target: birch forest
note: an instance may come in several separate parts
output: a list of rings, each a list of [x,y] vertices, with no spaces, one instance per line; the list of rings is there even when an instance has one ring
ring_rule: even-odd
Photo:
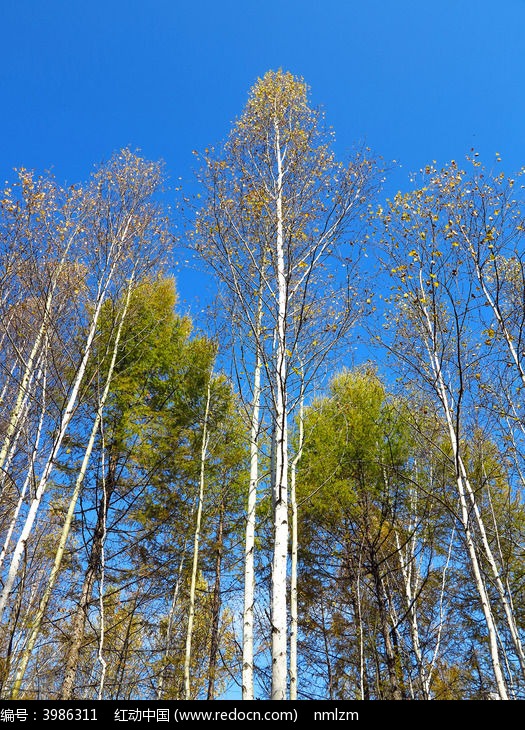
[[[225,142],[195,153],[196,181],[179,195],[167,187],[162,166],[127,148],[117,152],[84,182],[65,186],[51,176],[19,168],[0,195],[0,691],[1,699],[87,700],[144,699],[400,700],[525,699],[525,225],[524,170],[508,174],[499,158],[486,165],[474,151],[439,170],[431,163],[408,180],[405,189],[387,198],[383,191],[389,168],[363,146],[342,160],[335,154],[333,133],[302,79],[284,71],[269,72],[254,84]],[[214,299],[198,325],[178,300],[174,263],[181,250],[197,276],[213,281]]]

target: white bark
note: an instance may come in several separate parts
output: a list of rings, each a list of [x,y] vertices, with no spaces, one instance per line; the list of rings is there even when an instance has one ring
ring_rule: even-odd
[[[31,632],[17,671],[10,699],[16,699],[33,649],[40,630],[41,623],[55,583],[58,576],[74,516],[76,506],[86,474],[97,434],[101,424],[105,406],[109,393],[117,358],[123,326],[128,311],[134,279],[134,274],[129,280],[126,298],[118,326],[105,384],[97,406],[97,410],[83,459],[70,500],[54,562],[46,588],[32,622]]]
[[[490,653],[494,675],[500,699],[508,699],[508,695],[499,652],[497,630],[488,593],[483,578],[474,539],[471,528],[471,510],[469,506],[469,500],[477,517],[478,513],[472,491],[459,450],[459,442],[455,427],[451,404],[447,392],[440,360],[434,346],[434,331],[431,318],[426,306],[422,304],[428,336],[426,343],[431,365],[435,378],[435,386],[444,410],[450,442],[456,467],[456,483],[459,497],[461,513],[461,523],[463,528],[473,574],[487,628]],[[425,301],[425,291],[420,272],[420,283],[422,294],[422,301]]]
[[[49,478],[75,410],[79,391],[91,352],[101,310],[116,264],[113,263],[104,285],[100,287],[96,305],[92,318],[81,362],[76,373],[68,400],[62,416],[60,425],[54,441],[53,446],[43,470],[36,492],[29,509],[24,526],[17,542],[12,558],[9,572],[0,597],[0,620],[2,619],[6,604],[13,587],[16,575],[42,499],[48,484]]]
[[[30,353],[24,364],[22,357],[21,358],[24,367],[14,407],[10,417],[3,443],[0,449],[0,472],[4,469],[6,458],[23,412],[24,401],[29,392],[30,382],[33,376],[35,365],[35,361],[39,354],[44,341],[51,325],[51,312],[56,290],[61,274],[66,263],[68,253],[76,234],[76,230],[68,241],[61,258],[57,264],[51,281],[45,303],[43,316]]]
[[[157,700],[161,700],[163,691],[166,665],[168,660],[171,644],[171,639],[174,617],[180,591],[181,581],[185,557],[185,550],[181,557],[177,574],[177,578],[174,589],[168,617],[168,621],[166,635],[166,642],[164,654],[164,663],[161,670],[157,690]]]
[[[525,655],[519,635],[512,608],[512,597],[509,591],[505,589],[495,560],[488,541],[483,523],[477,506],[473,500],[473,505],[479,525],[485,551],[495,579],[498,591],[503,604],[508,624],[522,673],[525,677]],[[493,313],[523,386],[525,386],[525,373],[511,334],[506,326],[504,318],[496,299],[492,296],[485,279],[474,248],[466,231],[462,230],[464,236],[466,240],[468,249],[473,261],[477,278],[486,300]],[[462,463],[463,472],[464,467]]]
[[[259,309],[257,315],[256,348],[253,387],[253,400],[251,417],[250,440],[250,475],[247,510],[245,540],[244,593],[243,628],[242,690],[243,700],[254,700],[254,614],[255,592],[255,572],[254,567],[257,490],[259,474],[259,438],[260,418],[261,370],[260,334],[262,311],[262,302],[259,296]]]
[[[304,440],[304,377],[302,377],[299,407],[298,424],[298,440],[297,451],[291,464],[290,477],[291,524],[291,564],[290,589],[290,700],[297,700],[298,682],[297,647],[298,635],[298,508],[296,496],[296,481],[297,467],[302,457]]]
[[[184,677],[185,697],[186,701],[191,699],[191,679],[190,675],[191,661],[192,637],[195,612],[196,586],[198,567],[200,537],[205,481],[205,469],[209,437],[208,426],[211,397],[211,375],[207,387],[206,405],[202,430],[202,438],[200,460],[200,470],[198,504],[195,529],[193,558],[191,580],[189,602],[189,610],[184,663]]]
[[[411,538],[407,546],[409,553],[406,562],[399,539],[398,531],[395,531],[396,546],[400,563],[402,577],[408,614],[412,646],[416,658],[420,683],[423,693],[424,699],[429,699],[428,678],[424,668],[419,635],[419,631],[415,601],[415,596],[412,584],[412,568],[414,557],[414,553],[410,549]]]
[[[282,199],[283,173],[279,131],[277,120],[275,126],[275,149],[277,168],[276,191],[276,221],[277,225],[276,240],[277,285],[278,297],[276,358],[274,390],[275,407],[274,440],[275,462],[275,474],[273,488],[274,522],[274,539],[272,569],[272,601],[271,612],[272,634],[272,681],[271,700],[286,700],[287,688],[287,572],[288,550],[288,466],[287,395],[286,391],[287,373],[286,330],[287,308],[287,286],[285,265]]]
[[[21,510],[26,498],[27,491],[33,478],[33,474],[40,443],[41,434],[46,411],[47,372],[40,370],[37,376],[37,383],[42,377],[41,400],[41,407],[39,420],[34,445],[29,460],[26,477],[24,481],[20,495],[0,553],[0,569],[1,569],[8,551],[12,536]]]
[[[107,531],[106,521],[109,507],[105,476],[106,470],[104,457],[105,451],[104,430],[102,420],[101,422],[102,448],[101,446],[102,456],[101,470],[102,476],[103,497],[102,528],[100,562],[99,599],[100,631],[97,655],[97,659],[101,666],[101,672],[99,682],[98,700],[102,699],[107,666],[107,662],[104,657],[105,625],[104,600],[105,560],[105,546]]]

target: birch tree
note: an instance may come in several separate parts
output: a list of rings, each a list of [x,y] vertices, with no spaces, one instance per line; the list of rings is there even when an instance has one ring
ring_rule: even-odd
[[[475,425],[494,423],[494,411],[488,417],[486,387],[499,370],[491,345],[496,330],[508,347],[512,339],[488,291],[494,234],[492,223],[501,212],[488,216],[489,194],[486,186],[473,197],[474,182],[454,163],[440,171],[428,167],[424,174],[429,184],[406,195],[398,194],[383,217],[389,241],[389,268],[395,281],[394,294],[399,314],[393,329],[396,333],[395,352],[434,396],[439,404],[446,422],[460,507],[460,521],[464,534],[473,574],[485,620],[496,689],[501,698],[507,699],[513,681],[509,663],[498,637],[498,605],[503,609],[503,625],[508,633],[522,674],[524,666],[522,642],[512,606],[513,600],[509,585],[505,585],[500,557],[489,537],[486,523],[469,470],[465,452],[465,442],[472,437]],[[493,596],[483,569],[485,561],[496,590]],[[488,305],[495,324],[487,326],[484,303]],[[479,258],[485,250],[489,252],[486,266],[481,267]],[[519,361],[513,356],[511,347],[507,355],[519,371]]]
[[[272,699],[287,698],[287,634],[288,494],[289,462],[288,429],[290,412],[294,407],[299,388],[294,369],[298,367],[297,353],[317,296],[324,302],[323,287],[330,283],[327,265],[350,222],[358,215],[369,194],[372,163],[359,155],[347,167],[336,161],[331,146],[331,135],[325,131],[321,113],[310,108],[306,84],[288,72],[269,72],[253,86],[246,106],[222,150],[204,153],[201,179],[205,190],[204,207],[199,211],[192,244],[210,264],[244,324],[244,331],[251,333],[253,345],[252,372],[257,373],[258,356],[268,389],[266,404],[274,461],[271,480],[273,507],[273,553],[271,579]],[[343,296],[326,329],[338,334],[348,321],[348,298]],[[245,668],[246,698],[251,696],[250,666]],[[344,276],[337,278],[346,293],[348,281]],[[257,408],[252,409],[252,428],[256,427]],[[245,647],[245,663],[254,653]],[[309,341],[310,350],[319,354],[317,345]],[[244,640],[252,641],[248,627]],[[249,615],[244,617],[245,626],[250,627]],[[246,554],[251,554],[251,545],[246,545]]]
[[[130,288],[138,271],[143,275],[155,263],[167,239],[165,226],[151,198],[160,181],[160,168],[153,163],[148,163],[126,149],[98,169],[90,183],[85,186],[74,186],[51,197],[40,190],[37,195],[41,208],[29,206],[27,220],[34,218],[47,234],[45,249],[37,230],[33,244],[42,246],[26,263],[24,272],[33,271],[30,281],[20,279],[20,290],[29,292],[35,312],[39,311],[39,295],[42,290],[43,317],[26,363],[31,365],[22,377],[24,398],[21,402],[19,390],[4,441],[4,468],[8,467],[15,441],[19,438],[21,407],[27,402],[30,415],[37,407],[36,436],[31,455],[31,480],[35,483],[27,509],[21,512],[25,491],[24,487],[4,544],[3,557],[7,555],[11,536],[16,534],[16,544],[10,555],[10,562],[0,599],[0,609],[4,611],[12,594],[37,516],[45,504],[49,487],[57,477],[57,468],[64,452],[63,446],[74,441],[73,432],[82,428],[83,404],[96,368],[93,364],[102,310],[109,299],[117,299],[122,291]],[[32,392],[31,379],[36,383],[43,382],[52,396],[49,400],[45,391]],[[141,256],[141,247],[147,239],[149,249],[147,255]],[[25,176],[25,187],[40,189]],[[27,651],[20,668],[20,680],[27,662]],[[39,362],[36,378],[30,374]],[[17,518],[23,514],[23,523],[16,525]],[[37,612],[37,625],[41,619],[41,612]],[[57,578],[52,570],[51,583]]]

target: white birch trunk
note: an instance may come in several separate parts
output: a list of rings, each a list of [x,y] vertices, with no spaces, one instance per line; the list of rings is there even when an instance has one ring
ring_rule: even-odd
[[[12,590],[17,572],[41,502],[47,486],[53,467],[76,407],[78,395],[90,355],[97,327],[98,321],[107,290],[115,267],[115,262],[99,295],[95,310],[93,314],[88,335],[86,342],[82,359],[74,379],[72,387],[51,452],[46,463],[22,530],[13,554],[9,572],[0,597],[0,622],[3,615],[8,598]]]
[[[48,338],[46,334],[44,343],[42,347],[37,362],[34,364],[37,371],[31,374],[19,413],[16,431],[13,435],[11,442],[0,473],[0,497],[5,487],[5,481],[9,474],[12,462],[16,454],[19,440],[27,426],[29,409],[31,400],[35,400],[35,394],[34,387],[36,388],[42,377],[43,366],[47,369],[45,361],[48,350]],[[41,422],[41,416],[38,421]],[[31,464],[30,470],[34,464]],[[30,471],[27,475],[30,476]]]
[[[512,596],[505,588],[501,579],[500,573],[491,551],[482,519],[472,493],[472,499],[477,519],[479,524],[485,551],[494,576],[500,597],[504,606],[505,613],[522,673],[525,677],[525,655],[518,631],[512,607]],[[492,296],[485,280],[474,249],[465,231],[463,231],[466,239],[468,248],[473,260],[477,278],[487,302],[493,313],[506,344],[523,386],[525,386],[525,374],[511,334],[507,328],[502,314],[497,302]],[[462,463],[463,472],[465,470]]]
[[[174,589],[168,617],[168,621],[166,635],[166,644],[164,654],[164,663],[161,670],[157,692],[157,700],[161,700],[163,691],[165,675],[166,665],[169,655],[174,617],[180,591],[181,581],[185,557],[185,549],[180,560],[177,574],[177,578]]]
[[[395,532],[396,546],[399,558],[408,614],[412,646],[416,658],[420,685],[423,691],[423,697],[425,700],[429,699],[429,678],[424,667],[420,641],[415,599],[415,592],[412,585],[412,562],[415,558],[413,551],[409,548],[412,538],[407,546],[410,551],[406,561],[403,555],[402,549],[397,531]]]
[[[254,624],[255,578],[254,564],[255,542],[256,506],[257,501],[259,440],[261,383],[261,376],[260,329],[262,313],[262,303],[259,297],[259,309],[257,315],[257,329],[255,338],[256,346],[256,355],[254,371],[252,412],[251,417],[250,442],[250,476],[248,498],[245,540],[244,593],[243,628],[242,690],[242,700],[254,700]]]
[[[12,536],[15,529],[18,518],[26,497],[27,491],[31,482],[38,452],[44,419],[46,411],[47,372],[40,371],[37,377],[37,381],[43,378],[41,394],[41,407],[39,421],[35,441],[28,464],[27,475],[24,481],[20,495],[0,553],[0,569],[1,569],[8,551]]]
[[[69,504],[54,562],[47,585],[33,620],[31,632],[20,662],[14,682],[11,698],[16,700],[33,649],[40,630],[42,620],[44,615],[55,583],[58,576],[74,516],[76,506],[85,477],[98,431],[102,422],[103,412],[108,397],[116,362],[124,322],[128,311],[134,279],[133,274],[129,281],[126,298],[114,342],[112,355],[103,391],[98,404],[88,443]]]
[[[105,559],[105,543],[107,535],[107,528],[106,524],[108,511],[109,507],[105,476],[106,472],[105,461],[104,457],[105,451],[105,446],[103,422],[101,422],[102,448],[101,446],[102,456],[101,471],[102,477],[103,495],[102,528],[100,561],[99,600],[100,626],[100,631],[97,655],[97,659],[101,666],[101,672],[99,681],[98,700],[102,699],[107,667],[107,663],[104,656],[105,626],[104,599]]]
[[[10,448],[12,440],[18,426],[24,407],[24,400],[27,396],[35,365],[35,360],[39,354],[42,344],[51,324],[50,315],[53,301],[58,281],[64,267],[68,253],[76,232],[69,239],[61,258],[56,267],[55,272],[52,278],[44,306],[43,317],[30,353],[25,365],[21,379],[16,400],[7,428],[0,452],[0,472],[4,469],[6,458]]]
[[[471,490],[460,454],[458,437],[455,429],[452,411],[447,392],[441,367],[441,363],[433,345],[434,341],[434,332],[431,319],[426,306],[422,304],[428,334],[427,347],[433,372],[436,380],[435,386],[444,409],[450,441],[456,466],[456,483],[459,497],[461,513],[461,520],[475,582],[487,628],[490,653],[494,675],[500,699],[508,699],[508,695],[500,658],[496,626],[487,590],[482,575],[479,561],[471,528],[471,511],[468,503],[467,492]],[[425,298],[425,292],[423,284],[420,279],[423,301]]]
[[[278,302],[277,321],[277,341],[274,391],[275,403],[274,443],[275,451],[275,475],[273,487],[274,522],[274,538],[272,572],[272,601],[271,612],[272,634],[272,681],[271,700],[285,700],[287,693],[287,571],[288,549],[288,450],[286,384],[287,380],[286,327],[287,303],[287,287],[285,266],[282,197],[283,175],[281,150],[278,124],[275,121],[275,147],[277,167],[276,194],[276,249]]]
[[[207,388],[207,394],[205,412],[202,433],[202,441],[200,459],[200,472],[198,502],[194,542],[194,548],[191,579],[189,603],[189,611],[184,663],[184,674],[185,700],[191,700],[191,680],[190,676],[191,660],[192,638],[195,609],[196,586],[198,567],[200,536],[203,501],[204,497],[205,475],[205,467],[209,437],[208,432],[208,425],[211,395],[211,376]]]
[[[290,668],[289,672],[290,680],[290,700],[297,700],[298,680],[297,647],[298,635],[298,510],[296,495],[296,479],[297,467],[302,456],[304,439],[304,376],[301,381],[301,387],[299,409],[299,427],[297,453],[292,461],[290,473],[290,490],[291,512],[291,565],[290,588]]]

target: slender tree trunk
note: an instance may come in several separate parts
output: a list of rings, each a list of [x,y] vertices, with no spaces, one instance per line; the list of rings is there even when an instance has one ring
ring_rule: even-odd
[[[0,499],[3,494],[6,477],[9,477],[9,473],[12,461],[16,454],[18,442],[24,431],[28,423],[28,417],[31,401],[38,401],[38,393],[36,389],[42,378],[42,373],[47,374],[47,363],[46,359],[48,355],[49,341],[46,334],[37,362],[35,364],[36,374],[33,373],[27,385],[27,389],[22,402],[18,419],[16,431],[11,440],[9,448],[0,472]],[[44,402],[45,404],[45,392],[40,397],[40,413],[39,422],[40,426],[45,413]],[[32,473],[33,461],[28,470],[28,481]],[[41,432],[41,427],[38,428],[37,438]]]
[[[290,485],[291,517],[292,521],[291,532],[291,565],[290,588],[290,700],[296,700],[298,688],[297,653],[298,629],[298,521],[296,491],[296,479],[297,467],[302,456],[304,439],[304,377],[302,377],[299,410],[299,427],[297,452],[291,464]]]
[[[412,579],[412,567],[415,556],[412,550],[405,560],[397,531],[395,533],[397,553],[399,559],[404,590],[411,637],[412,647],[416,660],[419,682],[424,700],[430,699],[429,694],[429,678],[424,667],[419,634],[416,605],[416,591],[413,590]],[[412,542],[412,538],[407,545],[408,550]]]
[[[5,461],[10,448],[11,442],[16,431],[22,414],[24,401],[29,391],[30,382],[33,376],[35,361],[39,354],[43,343],[48,334],[51,324],[51,311],[57,285],[65,263],[68,252],[73,240],[73,235],[69,241],[52,277],[44,306],[44,311],[41,323],[36,335],[31,351],[26,361],[18,390],[17,396],[0,451],[0,472],[4,469]]]
[[[361,584],[360,565],[355,580],[355,595],[352,590],[352,598],[354,614],[357,618],[357,622],[356,633],[358,645],[359,659],[359,670],[360,690],[361,700],[370,700],[370,691],[365,659],[364,628],[362,612]]]
[[[133,599],[133,604],[130,612],[123,643],[122,651],[119,652],[118,657],[118,663],[115,670],[115,676],[117,679],[116,687],[114,697],[115,701],[119,699],[124,683],[126,671],[126,665],[128,660],[128,656],[131,644],[131,640],[134,620],[139,601],[139,595],[141,592],[140,585],[137,589]]]
[[[398,700],[404,699],[398,676],[396,653],[391,638],[391,629],[387,611],[385,605],[385,591],[379,565],[378,564],[372,546],[370,549],[370,568],[374,585],[382,635],[385,648],[385,654],[388,676],[388,695],[387,699]]]
[[[19,514],[25,501],[27,492],[34,474],[34,469],[39,448],[43,425],[46,412],[47,386],[47,373],[45,369],[42,374],[41,403],[40,415],[35,440],[29,461],[26,477],[10,524],[0,554],[0,570],[7,554],[13,533],[15,529]]]
[[[184,677],[185,699],[190,701],[191,697],[191,683],[190,673],[193,626],[195,613],[196,587],[197,578],[201,524],[205,482],[205,468],[209,436],[208,431],[208,424],[211,396],[211,375],[208,382],[205,413],[203,422],[201,451],[200,458],[200,472],[198,502],[194,542],[194,548],[189,603],[189,612],[184,664]]]
[[[274,388],[275,406],[274,442],[275,446],[275,480],[273,486],[274,536],[272,571],[272,601],[271,612],[272,634],[272,685],[271,696],[272,700],[285,700],[287,693],[287,572],[288,550],[288,440],[286,387],[287,377],[286,327],[287,309],[287,286],[284,247],[284,239],[282,201],[283,175],[282,158],[278,124],[276,120],[275,125],[275,147],[277,166],[276,195],[276,250],[278,298],[276,363]]]
[[[324,592],[321,595],[321,621],[323,640],[323,645],[327,671],[328,699],[333,700],[334,698],[334,690],[333,673],[329,640],[329,632],[326,626],[326,615],[324,599]]]
[[[259,300],[256,322],[255,344],[256,348],[253,387],[253,397],[250,432],[250,474],[245,539],[244,588],[243,631],[242,684],[242,700],[254,700],[254,614],[255,592],[255,572],[254,568],[255,546],[256,509],[257,501],[258,471],[261,383],[261,370],[262,366],[260,346],[262,310],[262,296]]]
[[[207,694],[207,700],[211,700],[215,699],[215,687],[217,671],[217,664],[219,645],[220,613],[221,607],[221,575],[223,552],[223,540],[225,509],[224,501],[221,501],[219,517],[219,523],[217,528],[216,543],[215,578],[214,584],[212,606],[212,623],[210,645],[208,689]]]
[[[78,605],[73,619],[71,631],[71,640],[66,658],[64,676],[60,700],[73,700],[75,681],[85,630],[91,598],[97,576],[100,575],[103,547],[105,536],[105,525],[111,497],[116,487],[116,458],[110,449],[107,480],[105,480],[106,488],[98,507],[96,524],[87,568]]]
[[[184,550],[180,559],[175,586],[173,592],[168,619],[166,634],[166,639],[164,655],[164,661],[161,669],[157,691],[157,699],[161,701],[163,693],[166,671],[171,645],[171,639],[174,617],[180,591],[182,579],[182,575],[187,546],[185,544]]]
[[[424,305],[423,310],[430,342],[427,346],[432,368],[436,379],[436,388],[444,410],[455,464],[457,489],[460,501],[461,521],[470,558],[471,565],[487,628],[490,652],[494,675],[500,699],[508,699],[508,695],[500,658],[496,626],[487,590],[482,575],[471,526],[472,511],[468,504],[467,491],[472,492],[459,451],[459,444],[440,361],[433,346],[434,340],[434,332],[431,319],[427,309]],[[424,287],[421,280],[421,288],[424,293]],[[473,511],[477,515],[477,508]]]
[[[98,700],[102,700],[107,667],[107,663],[104,656],[105,626],[104,600],[105,562],[105,546],[107,534],[107,526],[106,522],[109,506],[109,500],[115,484],[115,476],[112,472],[109,493],[107,487],[106,480],[103,475],[102,482],[103,493],[102,496],[102,532],[100,540],[99,602],[100,631],[97,658],[101,666],[101,671],[99,683]],[[105,472],[105,466],[104,461],[105,447],[103,421],[101,422],[102,452],[102,476]]]
[[[98,321],[115,265],[113,264],[109,275],[99,294],[96,307],[93,314],[82,358],[74,379],[73,384],[52,449],[40,478],[38,486],[12,557],[9,573],[0,597],[0,620],[1,620],[8,598],[12,590],[15,579],[24,550],[32,529],[42,498],[47,487],[50,476],[77,404],[78,395],[91,352],[93,342],[97,329]]]
[[[348,591],[356,625],[356,637],[359,660],[359,691],[361,700],[370,700],[370,689],[366,665],[365,652],[364,625],[363,616],[361,582],[362,574],[363,542],[359,548],[357,566],[355,566],[355,549],[350,541],[347,544],[346,553],[347,571],[350,576]]]
[[[114,341],[112,355],[103,392],[99,401],[89,440],[71,498],[62,531],[54,562],[47,585],[32,623],[31,632],[20,662],[12,692],[12,699],[17,699],[23,677],[41,627],[42,620],[46,610],[54,585],[59,574],[77,503],[85,477],[98,431],[102,420],[103,413],[109,392],[112,380],[119,348],[123,325],[126,318],[132,291],[133,281],[133,275],[129,282],[125,302]]]

